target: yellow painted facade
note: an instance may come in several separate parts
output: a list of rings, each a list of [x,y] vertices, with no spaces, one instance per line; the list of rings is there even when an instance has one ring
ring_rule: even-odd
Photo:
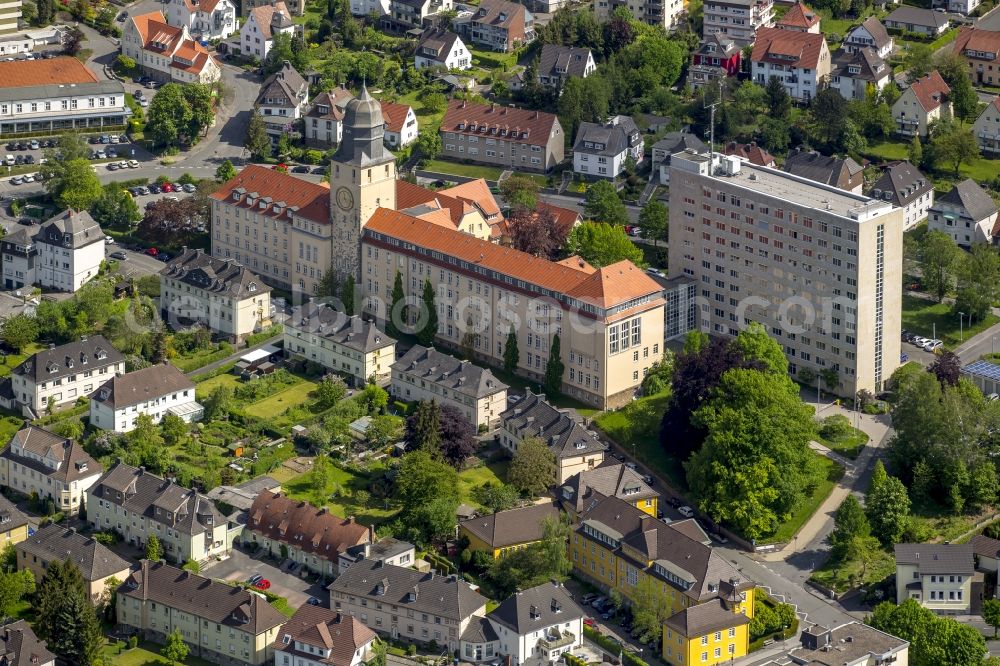
[[[8,544],[16,544],[26,540],[28,537],[28,525],[26,524],[4,531],[0,531],[0,549],[3,549]]]
[[[497,559],[509,552],[527,547],[533,543],[537,543],[538,541],[533,541],[515,544],[501,548],[497,548],[487,543],[475,535],[464,526],[459,526],[459,533],[460,537],[464,536],[469,542],[469,549],[472,551],[483,551],[491,553],[493,559]]]
[[[687,637],[668,627],[664,627],[662,642],[662,654],[664,659],[670,663],[680,666],[681,664],[714,665],[747,655],[749,642],[748,623],[731,628],[719,630],[703,636]]]

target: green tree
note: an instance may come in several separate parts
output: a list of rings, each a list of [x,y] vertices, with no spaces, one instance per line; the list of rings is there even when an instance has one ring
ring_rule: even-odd
[[[927,75],[933,67],[934,51],[929,44],[921,43],[911,43],[907,45],[907,51],[904,58],[905,65],[908,71],[907,77],[909,82],[911,83]]]
[[[101,225],[106,228],[112,228],[127,229],[138,223],[143,217],[133,197],[117,182],[105,184],[101,195],[94,203],[90,211],[93,218]]]
[[[560,336],[556,333],[551,341],[549,356],[546,363],[544,387],[547,395],[551,397],[556,397],[561,394],[563,377],[565,370],[565,366],[561,358],[561,347]]]
[[[919,135],[914,135],[914,136],[908,148],[908,159],[911,164],[918,168],[920,168],[923,161],[923,148]]]
[[[169,412],[163,416],[161,424],[161,430],[164,442],[171,446],[176,446],[181,444],[186,440],[189,430],[189,425],[180,417],[175,414]]]
[[[409,450],[421,450],[426,452],[436,460],[443,459],[441,430],[440,407],[435,400],[428,401],[422,400],[417,403],[413,414],[407,420],[405,441]]]
[[[39,328],[36,318],[20,313],[5,319],[0,330],[0,338],[8,345],[20,353],[26,347],[37,340],[39,335]]]
[[[48,648],[71,663],[80,664],[93,664],[103,641],[99,624],[94,607],[90,603],[89,593],[79,570],[71,559],[62,562],[56,561],[49,565],[39,586],[33,605],[36,612],[35,630],[47,643]]]
[[[614,227],[622,227],[628,224],[628,217],[626,208],[612,183],[607,180],[600,180],[588,187],[586,194],[584,208],[584,215],[586,219],[605,223]]]
[[[179,629],[175,629],[167,636],[164,644],[159,653],[170,662],[179,664],[184,662],[189,653],[189,648],[185,642]]]
[[[387,312],[385,327],[388,335],[393,338],[400,339],[403,332],[400,327],[400,324],[405,325],[407,323],[405,319],[405,294],[401,275],[398,270],[395,276],[389,308]]]
[[[781,79],[776,76],[769,77],[765,90],[767,94],[767,105],[770,110],[771,116],[780,121],[787,120],[791,114],[792,104],[791,98]]]
[[[506,203],[513,209],[534,210],[537,204],[539,186],[535,181],[526,176],[514,174],[503,181],[500,185],[500,193]]]
[[[313,393],[316,400],[316,408],[322,411],[332,407],[343,399],[347,392],[347,387],[343,379],[335,375],[327,375],[317,386]]]
[[[429,160],[434,160],[439,156],[443,149],[443,144],[439,132],[433,128],[426,128],[419,132],[418,135],[416,146],[423,158]]]
[[[994,303],[1000,301],[1000,253],[992,246],[984,244],[974,244],[969,254],[962,254],[962,259],[959,263],[957,291],[955,309],[977,320],[982,320],[988,315]]]
[[[834,529],[829,538],[833,549],[834,556],[845,559],[857,559],[858,554],[864,543],[871,535],[871,529],[863,508],[853,494],[848,494],[836,512],[834,518]]]
[[[517,506],[520,494],[517,488],[511,485],[502,483],[487,483],[477,489],[476,494],[476,500],[491,513],[495,513],[513,508]]]
[[[145,552],[145,559],[152,561],[160,561],[163,557],[162,548],[159,539],[155,534],[150,534],[147,542]]]
[[[432,346],[438,329],[438,316],[436,304],[434,287],[428,278],[424,282],[422,298],[423,312],[421,317],[426,316],[426,321],[422,327],[416,332],[416,336],[419,343],[425,346]]]
[[[254,107],[247,128],[244,140],[244,146],[250,154],[252,159],[256,161],[261,161],[270,156],[272,150],[271,141],[267,133],[263,120],[258,109]]]
[[[505,342],[504,351],[504,369],[508,372],[515,372],[519,362],[519,352],[517,335],[514,327],[512,323]]]
[[[225,159],[217,169],[215,175],[216,182],[224,183],[236,177],[237,172],[232,162],[228,159]]]
[[[44,174],[49,174],[44,184],[45,189],[60,207],[76,211],[89,210],[94,203],[100,198],[103,192],[102,186],[92,166],[86,158],[73,158],[40,170]]]
[[[866,495],[865,509],[871,528],[871,532],[884,546],[888,547],[900,541],[909,519],[910,501],[906,488],[898,478],[887,476],[882,462],[878,459],[874,471],[871,485]]]
[[[204,413],[204,418],[206,422],[226,419],[233,400],[233,393],[231,389],[223,385],[219,385],[210,393],[207,399],[203,401]]]
[[[644,265],[642,251],[635,246],[622,227],[615,227],[601,222],[585,222],[573,228],[567,239],[567,249],[569,253],[579,255],[586,261],[596,267],[608,266],[623,260],[628,260],[638,266]]]
[[[955,277],[961,256],[961,251],[949,235],[937,230],[931,230],[924,235],[919,254],[922,271],[922,281],[925,288],[937,297],[939,303],[955,283]]]
[[[809,114],[811,119],[810,132],[819,142],[832,147],[836,146],[845,126],[848,116],[847,110],[848,103],[836,88],[825,88],[816,94],[809,106]]]
[[[959,176],[961,165],[970,162],[979,155],[979,147],[970,130],[953,121],[935,121],[931,130],[931,147],[935,167],[940,169],[946,166],[950,166],[955,177]]]
[[[355,312],[356,286],[354,275],[348,275],[341,289],[341,299],[345,313],[349,316],[353,316]]]
[[[978,115],[979,99],[968,76],[968,67],[963,57],[953,52],[948,51],[937,55],[935,59],[936,68],[950,89],[947,99],[951,102],[953,115],[957,118],[969,122],[974,121]]]
[[[515,487],[523,494],[530,497],[537,497],[543,495],[555,484],[557,467],[555,456],[544,441],[536,437],[524,437],[518,445],[507,473],[509,483]]]
[[[998,628],[1000,628],[1000,600],[994,599],[987,599],[983,601],[982,614],[983,618],[986,623],[994,628],[994,638],[997,637]]]
[[[14,617],[18,606],[26,597],[35,592],[35,578],[29,569],[16,570],[13,568],[0,572],[0,617]]]
[[[876,606],[874,612],[865,619],[865,623],[875,628],[910,642],[909,660],[912,666],[966,666],[981,663],[986,653],[986,641],[975,627],[961,623],[953,618],[937,617],[931,610],[921,607],[917,600],[907,599],[898,606],[887,601]]]
[[[314,503],[319,506],[325,506],[329,492],[330,483],[332,479],[331,463],[329,457],[325,455],[319,455],[314,459],[313,466],[309,478],[311,488],[313,495]]]
[[[178,143],[183,133],[192,119],[192,111],[181,86],[175,83],[169,83],[162,86],[157,92],[146,111],[145,135],[157,145],[174,145]]]
[[[645,238],[653,241],[655,248],[659,241],[667,241],[669,222],[668,210],[666,205],[655,199],[651,199],[641,210],[638,220],[638,225],[642,231]]]

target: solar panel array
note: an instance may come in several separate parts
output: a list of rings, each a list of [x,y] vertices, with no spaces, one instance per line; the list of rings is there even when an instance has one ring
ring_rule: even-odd
[[[1000,365],[995,364],[984,360],[978,360],[962,368],[961,373],[986,378],[1000,383]]]

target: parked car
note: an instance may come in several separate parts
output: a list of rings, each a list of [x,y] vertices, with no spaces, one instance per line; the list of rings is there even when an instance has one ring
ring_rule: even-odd
[[[150,194],[158,194],[162,192],[162,188],[158,185],[156,184],[152,184],[148,186]]]
[[[156,257],[159,253],[159,251],[154,247],[150,247],[145,250],[145,254],[150,255],[148,256]]]
[[[20,176],[16,176],[12,178],[9,181],[11,185],[17,186],[22,184],[24,179]]]
[[[601,619],[607,621],[612,619],[615,615],[614,609],[606,611],[601,614]]]
[[[595,599],[600,595],[593,593],[587,593],[582,596],[580,600],[582,604],[586,605],[591,603]]]
[[[129,168],[137,168],[139,167],[139,163],[138,161],[133,159],[134,160],[130,160],[126,163]]]
[[[590,606],[596,609],[600,609],[604,606],[602,605],[607,602],[607,598],[601,595],[591,602]]]
[[[291,171],[293,173],[308,173],[310,169],[308,166],[303,165],[299,165],[292,168]]]
[[[247,579],[246,583],[253,585],[260,581],[264,579],[264,576],[260,574],[255,574]]]
[[[174,188],[172,184],[170,183],[164,183],[161,187],[161,191],[167,193],[173,192]]]
[[[32,174],[27,174],[23,176],[23,182],[26,183],[31,183],[36,181],[35,176]]]
[[[109,257],[119,260],[123,261],[128,259],[127,255],[122,251],[117,251],[110,253]]]
[[[934,339],[927,342],[923,347],[924,351],[933,352],[939,349],[943,344],[941,340]]]
[[[316,597],[312,596],[314,597],[310,597],[307,601],[307,604],[315,606],[320,606],[321,604],[321,600]]]
[[[183,191],[187,193],[193,193],[197,190],[196,186],[190,183],[187,183],[182,186]]]
[[[915,336],[911,341],[915,346],[922,347],[932,340],[919,336]]]
[[[111,171],[116,171],[120,168],[118,163],[114,162],[107,164],[107,169]]]
[[[323,166],[317,166],[319,167],[314,167],[311,172],[313,174],[324,174],[326,170],[327,167]]]
[[[13,155],[9,154],[7,154],[4,160],[4,164],[8,166],[12,166],[15,165],[15,161],[16,159]]]
[[[27,164],[32,165],[30,164],[35,164],[35,160],[36,161],[34,156],[30,154],[29,154],[25,156],[25,158],[24,163]]]
[[[24,162],[24,156],[19,154],[15,156],[15,165],[22,165]]]
[[[254,587],[260,590],[268,590],[271,585],[270,581],[265,578],[260,580],[253,584],[253,588]]]
[[[678,513],[679,513],[683,516],[689,518],[694,516],[694,510],[689,506],[685,505],[677,508]]]
[[[115,244],[115,240],[113,237],[109,236],[105,236],[105,241],[107,245]]]
[[[594,629],[596,628],[596,622],[592,617],[588,617],[583,620],[584,625]]]

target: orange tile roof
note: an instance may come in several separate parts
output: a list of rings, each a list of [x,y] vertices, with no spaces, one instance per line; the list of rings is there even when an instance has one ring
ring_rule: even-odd
[[[437,207],[447,209],[449,213],[453,228],[457,228],[465,214],[469,212],[465,203],[440,191],[435,191],[401,180],[396,181],[396,209],[401,210],[410,209],[418,206],[432,204]]]
[[[98,81],[97,77],[81,62],[73,57],[66,56],[45,60],[26,61],[0,62],[0,88],[21,88],[54,84],[70,84],[93,83]]]
[[[390,102],[381,102],[381,107],[386,127],[389,131],[397,133],[401,132],[408,113],[412,109],[409,105]]]
[[[290,19],[290,15],[284,2],[278,2],[273,5],[265,5],[256,7],[251,10],[251,14],[254,18],[263,37],[266,41],[272,38],[271,25],[272,19],[275,13],[279,13],[284,15]]]
[[[803,2],[799,2],[790,8],[776,25],[808,29],[820,22],[820,16],[808,7]]]
[[[459,99],[450,101],[439,131],[455,132],[467,135],[488,136],[534,145],[547,146],[551,132],[557,127],[561,128],[555,115],[541,111],[515,108],[496,104],[479,104]],[[509,134],[502,134],[505,129]],[[498,133],[493,134],[494,127]]]
[[[166,24],[166,20],[161,11],[154,11],[145,14],[133,16],[130,19],[136,27],[144,45],[149,40],[150,32],[150,23],[155,22],[161,24]]]
[[[953,48],[953,52],[960,55],[965,55],[964,51],[970,50],[994,54],[994,56],[1000,55],[1000,32],[974,28],[970,27],[961,28],[957,37]]]
[[[934,70],[923,78],[919,79],[911,84],[910,88],[914,93],[918,102],[926,113],[936,109],[941,105],[943,96],[950,93],[950,88],[943,79],[938,71]]]
[[[426,249],[439,252],[445,256],[489,269],[506,276],[547,289],[555,294],[566,294],[580,300],[605,308],[644,296],[658,297],[663,288],[628,260],[622,261],[589,274],[579,269],[538,257],[463,233],[442,227],[399,211],[379,207],[364,227],[366,234],[375,233]],[[378,240],[366,235],[364,242],[382,244]],[[398,245],[392,248],[399,252]]]
[[[581,257],[578,255],[574,255],[556,262],[562,265],[581,271],[589,275],[590,274],[596,272],[597,269],[587,262]]]
[[[552,214],[560,225],[566,229],[567,233],[581,220],[581,215],[577,211],[570,209],[553,205],[542,201],[537,201],[535,209],[537,213],[547,213]]]
[[[441,193],[474,203],[481,209],[485,216],[499,215],[502,211],[484,179],[480,178],[439,191]]]
[[[825,42],[824,34],[793,31],[776,28],[763,28],[758,30],[751,57],[753,62],[770,62],[796,68],[816,68]]]
[[[270,197],[273,203],[283,202],[287,208],[297,207],[296,215],[319,224],[330,224],[330,193],[328,185],[314,183],[258,165],[248,165],[235,177],[221,186],[211,197],[232,206],[247,208],[246,195],[256,192],[259,198]],[[255,210],[260,213],[277,217],[287,215],[287,213],[276,214],[270,206],[266,211]],[[238,200],[233,198],[233,191],[239,188],[244,189]]]

